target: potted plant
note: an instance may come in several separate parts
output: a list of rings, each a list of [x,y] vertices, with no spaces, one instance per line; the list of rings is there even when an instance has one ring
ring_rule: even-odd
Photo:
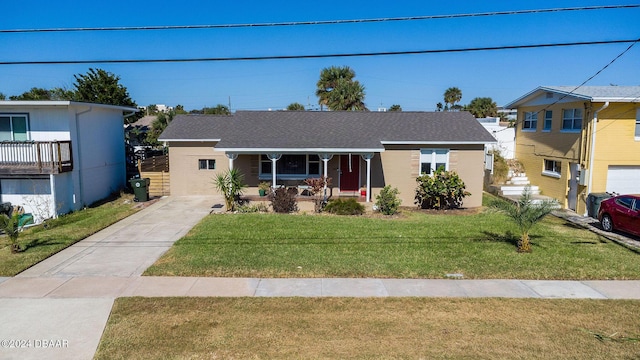
[[[269,182],[260,182],[258,186],[259,194],[261,196],[266,196],[266,195],[269,191],[271,187],[271,183]]]

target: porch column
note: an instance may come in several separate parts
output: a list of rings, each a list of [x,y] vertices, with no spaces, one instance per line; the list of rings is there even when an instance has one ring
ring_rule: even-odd
[[[323,168],[324,184],[323,195],[325,201],[327,198],[327,185],[328,165],[328,161],[332,159],[333,155],[334,154],[328,153],[321,153],[317,155],[319,156],[319,157],[323,162]]]
[[[374,153],[366,153],[361,155],[361,157],[365,160],[367,165],[366,182],[366,202],[370,202],[371,196],[371,159],[374,157]]]
[[[229,160],[229,170],[232,170],[233,168],[233,163],[236,158],[237,160],[238,154],[234,153],[226,153],[226,155]]]
[[[276,189],[276,162],[281,158],[282,154],[278,153],[269,153],[271,154],[267,154],[267,156],[272,162],[272,189]]]

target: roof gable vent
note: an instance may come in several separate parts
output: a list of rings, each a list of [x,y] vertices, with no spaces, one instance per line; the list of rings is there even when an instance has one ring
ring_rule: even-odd
[[[549,99],[553,98],[554,97],[552,92],[546,92],[546,98]]]

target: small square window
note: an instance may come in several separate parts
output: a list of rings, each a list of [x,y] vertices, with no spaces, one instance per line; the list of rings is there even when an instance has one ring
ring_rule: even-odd
[[[200,159],[199,162],[199,170],[215,170],[215,160],[213,159]]]
[[[544,161],[544,165],[543,174],[546,175],[554,177],[560,177],[561,175],[561,162],[559,161],[545,159]]]

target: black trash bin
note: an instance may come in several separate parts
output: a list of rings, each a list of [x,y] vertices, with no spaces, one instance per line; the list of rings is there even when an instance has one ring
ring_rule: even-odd
[[[145,202],[149,200],[149,190],[150,178],[135,178],[130,180],[130,184],[133,189],[134,195],[134,201],[141,202]]]
[[[606,199],[612,197],[613,195],[609,193],[590,193],[587,197],[587,208],[588,216],[593,218],[597,218],[601,202]]]

